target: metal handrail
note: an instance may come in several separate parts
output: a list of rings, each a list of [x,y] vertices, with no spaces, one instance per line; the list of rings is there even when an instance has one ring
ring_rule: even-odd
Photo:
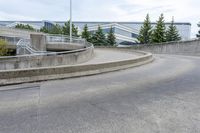
[[[18,43],[17,44],[17,49],[22,49],[26,50],[32,54],[45,53],[48,51],[40,51],[36,49],[31,46],[30,39],[20,39]]]
[[[63,44],[76,44],[84,46],[84,48],[82,49],[75,50],[63,52],[55,52],[41,51],[33,47],[32,47],[30,39],[20,39],[16,45],[17,45],[17,52],[22,49],[23,51],[24,49],[24,53],[25,55],[25,51],[26,51],[33,55],[50,55],[61,54],[65,54],[70,53],[77,52],[85,50],[89,47],[89,48],[94,45],[88,42],[84,39],[75,37],[72,38],[72,42],[70,41],[70,37],[65,35],[53,35],[50,34],[46,35],[46,37],[47,43],[51,44],[52,43],[59,42]],[[17,54],[19,54],[18,52]]]
[[[59,35],[47,34],[46,37],[47,43],[57,42],[62,43],[74,44],[72,43],[76,44],[80,44],[84,46],[85,46],[86,40],[81,38],[75,37],[72,38],[72,40],[70,40],[70,37],[66,35]]]
[[[48,52],[44,53],[30,54],[24,55],[10,56],[3,56],[1,57],[0,55],[0,63],[1,61],[1,60],[6,59],[8,61],[7,59],[12,59],[23,57],[27,57],[42,56],[49,56],[54,55],[67,54],[76,53],[88,50],[89,49],[94,48],[94,45],[91,43],[87,42],[86,45],[87,47],[81,49],[69,51],[61,52]],[[9,60],[11,61],[13,60]]]
[[[20,40],[20,36],[15,43],[14,41],[14,43],[17,47],[17,51],[22,49],[23,50],[31,54],[24,55],[26,56],[35,55],[51,55],[66,53],[64,54],[80,51],[87,49],[87,47],[93,46],[91,43],[90,46],[86,40],[79,37],[72,37],[72,41],[70,41],[70,36],[66,35],[54,34],[44,34],[47,38],[47,43],[50,42],[54,43],[59,42],[58,44],[62,43],[63,44],[70,44],[81,45],[85,48],[71,51],[62,52],[55,52],[41,51],[33,47],[32,48],[30,37],[25,39],[25,37],[21,39]],[[37,33],[34,31],[24,30],[13,28],[8,27],[4,27],[0,26],[0,29],[6,29],[18,31],[20,34],[20,32],[24,32]],[[5,56],[4,57],[0,57],[0,58],[4,58]],[[22,56],[21,54],[20,56]],[[11,57],[10,55],[9,57]]]
[[[70,38],[70,36],[69,35],[59,34],[44,34],[47,36],[61,36]],[[84,38],[73,36],[72,39],[82,39]]]

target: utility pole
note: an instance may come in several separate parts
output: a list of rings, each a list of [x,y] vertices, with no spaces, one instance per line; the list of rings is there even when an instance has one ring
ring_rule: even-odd
[[[70,0],[70,43],[72,43],[72,0]]]

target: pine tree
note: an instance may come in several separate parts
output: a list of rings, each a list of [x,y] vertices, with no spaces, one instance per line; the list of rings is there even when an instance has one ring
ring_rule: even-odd
[[[116,39],[113,28],[111,27],[107,37],[107,43],[108,45],[113,46],[116,44]]]
[[[62,27],[60,25],[56,24],[56,26],[55,24],[49,32],[49,34],[62,34]]]
[[[62,27],[62,31],[64,35],[70,35],[70,21],[67,22],[63,24],[65,25]]]
[[[66,22],[62,28],[62,31],[64,35],[70,35],[70,21],[69,21],[67,22]],[[78,28],[74,26],[76,25],[72,24],[72,36],[78,37]]]
[[[65,26],[61,26],[57,24],[53,25],[51,29],[47,29],[46,27],[43,27],[39,30],[42,32],[52,34],[57,34],[70,35],[70,21],[67,22],[63,25]],[[72,24],[72,36],[79,37],[78,34],[78,28],[74,26],[76,25]]]
[[[92,43],[97,46],[105,46],[106,44],[106,38],[104,33],[103,32],[102,28],[99,26],[98,25],[98,30],[96,32],[92,37]]]
[[[173,41],[177,41],[181,40],[181,38],[175,25],[174,24],[174,18],[173,18],[171,23],[170,26],[169,26],[167,31],[166,32],[166,41],[168,42]]]
[[[197,35],[196,35],[199,39],[200,37],[200,30],[199,30]],[[200,27],[200,23],[199,22],[198,27]]]
[[[17,24],[15,27],[15,28],[20,29],[28,30],[32,31],[36,31],[36,29],[34,29],[31,25],[27,24],[26,25],[24,24]]]
[[[161,43],[166,41],[166,32],[165,31],[166,29],[164,21],[164,16],[162,13],[161,16],[160,16],[158,21],[157,22],[155,29],[154,29],[152,34],[151,41],[153,43]]]
[[[85,38],[89,43],[91,40],[91,35],[89,31],[88,32],[88,28],[87,23],[84,27],[82,34],[82,38]]]
[[[143,26],[142,26],[140,31],[139,33],[138,40],[141,42],[139,43],[145,44],[149,44],[150,43],[150,39],[152,34],[152,28],[149,16],[149,14],[147,14],[146,19],[144,21]]]
[[[49,33],[49,31],[44,25],[40,30],[40,32],[47,33]]]

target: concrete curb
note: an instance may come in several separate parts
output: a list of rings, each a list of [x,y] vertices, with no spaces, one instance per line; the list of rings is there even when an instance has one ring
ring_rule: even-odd
[[[115,71],[129,68],[143,65],[149,63],[153,61],[153,55],[150,53],[143,52],[139,51],[138,53],[143,54],[142,56],[136,58],[125,60],[114,62],[100,63],[98,64],[80,65],[67,66],[51,67],[42,68],[28,69],[22,70],[0,71],[0,86],[7,85],[25,83],[42,81],[60,79],[76,77],[93,75],[98,74]]]

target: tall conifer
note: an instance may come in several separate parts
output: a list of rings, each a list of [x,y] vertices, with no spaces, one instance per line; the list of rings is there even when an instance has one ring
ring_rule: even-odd
[[[140,42],[140,43],[145,44],[149,44],[150,43],[150,39],[152,34],[152,28],[150,20],[149,14],[147,14],[146,19],[144,21],[143,25],[140,30],[139,34],[138,39]]]
[[[164,16],[165,15],[161,14],[158,21],[157,22],[155,29],[154,28],[153,33],[151,39],[152,43],[161,43],[166,41],[166,30],[165,32],[166,28],[165,25]]]
[[[107,37],[107,41],[108,45],[113,46],[116,44],[116,38],[114,33],[114,29],[111,27]]]
[[[166,32],[166,41],[168,42],[173,41],[177,41],[181,40],[181,38],[175,25],[174,24],[174,19],[173,17],[170,25],[171,26],[169,26],[167,31]]]

